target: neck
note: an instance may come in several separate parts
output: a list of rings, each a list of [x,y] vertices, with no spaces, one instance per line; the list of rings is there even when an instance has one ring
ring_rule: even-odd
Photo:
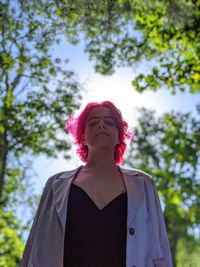
[[[116,163],[115,163],[113,155],[106,154],[104,150],[103,154],[99,153],[99,154],[94,153],[96,154],[94,156],[91,152],[88,156],[88,160],[84,168],[87,169],[103,169],[101,170],[110,169],[116,169]]]

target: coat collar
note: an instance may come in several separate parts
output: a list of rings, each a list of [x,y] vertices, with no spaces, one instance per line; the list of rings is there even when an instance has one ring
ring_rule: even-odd
[[[127,226],[130,227],[132,223],[133,223],[136,216],[136,214],[144,196],[144,179],[139,170],[133,169],[131,170],[120,168],[121,173],[124,180],[125,185],[128,197],[127,217]]]
[[[136,215],[138,209],[142,200],[144,193],[144,180],[141,175],[139,170],[134,169],[130,170],[124,169],[119,166],[119,171],[121,172],[125,185],[128,197],[128,207],[127,211],[128,217],[127,216],[128,228],[132,224]],[[53,199],[55,207],[63,229],[65,232],[66,217],[67,215],[68,199],[70,187],[73,180],[82,167],[82,165],[74,170],[63,173],[59,176],[55,178],[52,188],[53,192]]]

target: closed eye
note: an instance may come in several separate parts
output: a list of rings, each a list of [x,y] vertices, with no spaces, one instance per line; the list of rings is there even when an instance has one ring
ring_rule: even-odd
[[[104,120],[107,125],[111,126],[115,126],[116,124],[114,120],[112,119],[106,119]]]
[[[96,126],[99,122],[100,124],[101,118],[92,118],[88,121],[88,125],[89,127],[93,127]],[[116,123],[114,119],[109,117],[110,118],[104,118],[103,120],[106,125],[111,126],[116,126]]]
[[[92,119],[89,121],[89,125],[88,123],[89,127],[91,127],[96,126],[99,122],[101,120],[97,119]]]

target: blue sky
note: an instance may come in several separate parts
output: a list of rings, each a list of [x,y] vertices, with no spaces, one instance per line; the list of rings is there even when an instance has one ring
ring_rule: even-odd
[[[89,57],[88,54],[84,53],[84,43],[82,42],[76,46],[70,45],[63,41],[60,45],[53,48],[52,52],[54,57],[69,58],[69,67],[76,73],[84,89],[82,93],[83,97],[81,108],[89,102],[107,100],[113,101],[116,105],[121,110],[124,117],[128,122],[130,126],[135,126],[137,117],[137,107],[144,107],[154,109],[158,115],[174,110],[185,112],[192,112],[195,116],[195,106],[200,102],[200,98],[199,94],[193,95],[189,93],[177,93],[175,96],[170,94],[168,91],[161,88],[159,91],[155,92],[148,91],[140,94],[135,91],[131,84],[135,74],[139,71],[144,71],[147,67],[144,62],[134,67],[117,69],[115,73],[111,76],[103,76],[94,72],[93,66],[94,62],[89,61]],[[55,173],[71,169],[77,166],[81,163],[75,154],[75,150],[71,151],[72,159],[68,161],[64,160],[60,154],[58,159],[47,159],[44,157],[40,157],[34,161],[34,168],[38,175],[35,179],[36,189],[37,191],[41,191],[48,177]]]

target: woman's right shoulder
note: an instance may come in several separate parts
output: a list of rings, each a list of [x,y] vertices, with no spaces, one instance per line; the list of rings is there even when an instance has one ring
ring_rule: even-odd
[[[45,187],[52,184],[55,180],[63,179],[67,179],[71,177],[76,174],[81,167],[81,166],[75,169],[61,172],[54,174],[48,178],[46,183]]]

